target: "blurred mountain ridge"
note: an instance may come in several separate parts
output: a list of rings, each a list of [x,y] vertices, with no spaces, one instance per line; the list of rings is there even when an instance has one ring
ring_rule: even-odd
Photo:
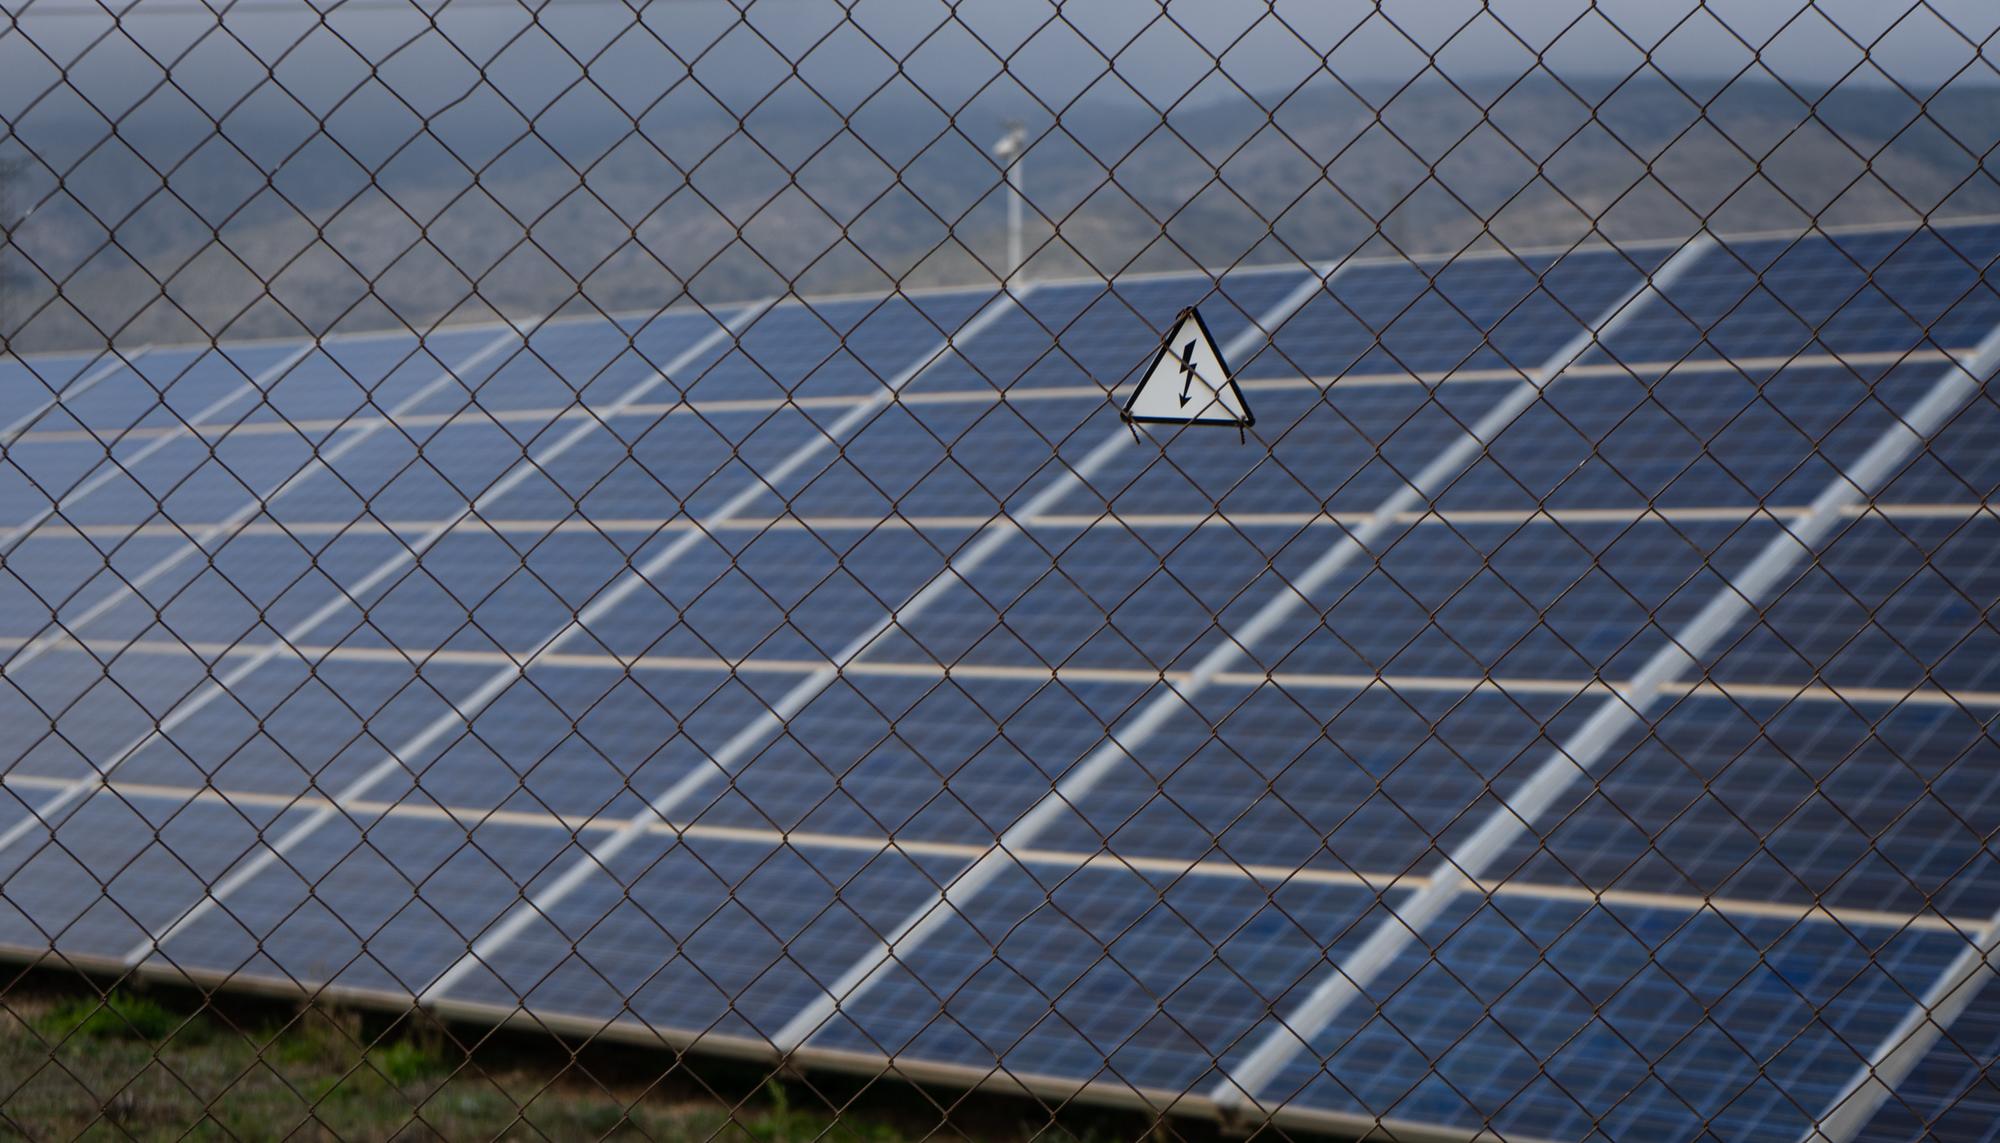
[[[1919,100],[1887,86],[1796,93],[1768,80],[1690,90],[1659,79],[1591,89],[1540,77],[1459,87],[1436,78],[1400,88],[1319,81],[1283,95],[1228,94],[1159,111],[1131,91],[1092,92],[1051,119],[1017,103],[946,112],[905,84],[839,114],[801,85],[782,85],[744,113],[695,86],[678,85],[635,122],[610,98],[562,98],[534,117],[474,97],[422,120],[405,107],[348,101],[324,119],[282,100],[245,101],[215,132],[203,118],[138,107],[111,126],[87,105],[46,103],[16,122],[0,153],[16,159],[8,200],[35,205],[5,253],[5,322],[19,353],[84,346],[278,337],[594,310],[646,313],[677,304],[991,282],[1005,270],[1003,171],[986,152],[1005,114],[1022,113],[1035,140],[1025,156],[1030,277],[1088,277],[1330,259],[1352,252],[1412,255],[1681,238],[1703,227],[1727,233],[2000,214],[2000,192],[1978,170],[2000,138],[2000,87],[1953,87]]]

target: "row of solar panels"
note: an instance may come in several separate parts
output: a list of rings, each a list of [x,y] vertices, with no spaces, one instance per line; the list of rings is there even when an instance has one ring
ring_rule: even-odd
[[[1680,258],[1663,295],[1629,300],[1670,251],[1342,268],[1324,287],[1301,271],[1034,288],[1018,301],[950,294],[671,315],[632,331],[589,321],[507,331],[387,338],[142,357],[36,420],[9,444],[0,519],[42,522],[7,536],[8,746],[6,942],[176,971],[584,1021],[753,1053],[776,1041],[823,1062],[1119,1093],[1226,1092],[1278,1030],[1423,883],[1441,848],[1463,842],[1630,678],[1900,424],[2000,319],[2000,299],[1976,283],[2000,233],[1966,229],[1729,244]],[[1995,910],[1980,829],[1992,806],[1993,402],[1980,395],[1838,535],[1753,634],[1700,656],[1712,685],[1685,693],[1494,861],[1497,896],[1463,892],[1344,1009],[1280,1059],[1254,1096],[1293,1111],[1543,1135],[1794,1137]],[[1131,444],[1106,397],[1194,292],[1251,379],[1260,448],[1199,431]],[[1367,517],[1623,304],[1629,313],[1419,508],[1375,527]],[[893,970],[863,976],[837,1017],[799,1026],[947,881],[972,871],[956,917],[922,930]],[[1050,789],[1104,750],[1108,727],[1124,749],[1071,806]],[[1374,527],[1367,551],[1320,575],[1347,533]]]
[[[1626,363],[1728,358],[1739,363],[1798,353],[1813,344],[1847,357],[1876,352],[1903,354],[1917,344],[1970,345],[1983,335],[1980,302],[1969,295],[1992,227],[1975,225],[1920,231],[1868,231],[1824,239],[1788,237],[1731,242],[1671,290],[1673,304],[1636,315],[1607,344]],[[1237,365],[1244,376],[1284,377],[1531,367],[1672,251],[1671,246],[1555,255],[1462,257],[1443,266],[1357,258],[1305,304],[1302,316]],[[335,336],[266,384],[267,400],[251,421],[305,421],[357,411],[367,389],[385,409],[445,365],[478,394],[484,409],[565,408],[578,397],[599,402],[742,312],[674,310],[648,319],[557,319],[535,326],[525,354],[488,349],[494,340],[509,344],[509,326],[463,327],[432,333],[422,347],[400,334]],[[942,334],[963,324],[994,295],[973,289],[780,304],[744,323],[727,350],[686,365],[661,399],[707,400],[871,395]],[[1148,303],[1186,299],[1191,278],[1165,277],[1036,285],[1023,314],[917,380],[911,391],[1076,382],[1079,365],[1100,382],[1124,377],[1158,340]],[[93,382],[94,396],[71,395],[40,430],[78,421],[108,432],[183,417],[307,346],[281,342],[123,350],[135,373]],[[1305,267],[1227,273],[1207,288],[1215,331],[1229,337],[1298,284]],[[97,371],[107,354],[9,361],[5,379],[10,408],[27,409]],[[1092,338],[1051,355],[1048,340],[1083,320]]]

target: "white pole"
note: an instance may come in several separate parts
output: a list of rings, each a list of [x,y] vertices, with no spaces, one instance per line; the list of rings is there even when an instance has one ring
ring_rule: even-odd
[[[1025,155],[1026,133],[1024,126],[1017,122],[1008,124],[1008,133],[993,146],[994,154],[1005,163],[1005,179],[1008,190],[1007,211],[1007,254],[1004,286],[1010,290],[1014,287],[1021,271],[1024,258],[1024,197],[1022,191],[1022,174]]]
[[[11,335],[8,328],[9,320],[10,283],[6,259],[14,250],[14,234],[28,220],[38,207],[31,207],[17,219],[9,219],[13,208],[13,192],[26,166],[25,161],[15,160],[0,161],[0,357],[11,353]]]
[[[1011,290],[1021,270],[1023,258],[1023,218],[1022,173],[1025,157],[1017,153],[1007,172],[1007,180],[1009,188],[1008,211],[1008,274],[1007,285]]]

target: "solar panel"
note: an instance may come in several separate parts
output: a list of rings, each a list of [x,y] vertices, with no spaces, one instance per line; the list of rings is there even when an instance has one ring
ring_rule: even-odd
[[[13,954],[442,1011],[824,1066],[1222,1113],[1453,1136],[1794,1139],[1832,1106],[2000,907],[1980,824],[2000,810],[1990,715],[2000,698],[1992,368],[2000,228],[1970,226],[1337,266],[826,299],[441,332],[27,360],[0,375],[7,393],[48,406],[10,429],[0,470],[0,620],[8,686],[0,689],[0,944]],[[1116,405],[1181,307],[1197,300],[1258,413],[1251,448],[1212,428],[1133,434]],[[1967,1116],[2000,1103],[1979,1073],[2000,1001],[1984,990],[1899,1088],[1900,1102]],[[1900,1138],[1911,1113],[1894,1100],[1865,1138]]]

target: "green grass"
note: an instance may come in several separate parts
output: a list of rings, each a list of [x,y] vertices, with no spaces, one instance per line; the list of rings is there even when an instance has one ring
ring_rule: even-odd
[[[689,1070],[663,1050],[600,1045],[575,1058],[558,1040],[514,1035],[497,1037],[470,1056],[445,1028],[420,1015],[366,1015],[349,1009],[220,999],[212,1006],[185,989],[96,992],[76,980],[44,980],[40,985],[0,987],[0,1139],[193,1140],[643,1139],[669,1143],[900,1143],[904,1140],[997,1143],[1108,1143],[1129,1138],[1185,1139],[1139,1122],[1109,1129],[1094,1120],[1073,1131],[1070,1120],[1030,1101],[941,1111],[953,1099],[880,1084],[862,1106],[836,1115],[820,1099],[842,1099],[818,1085],[765,1080],[757,1068]]]
[[[10,994],[0,998],[0,1138],[169,1139],[276,1138],[370,1140],[449,1138],[724,1140],[745,1143],[891,1143],[908,1138],[957,1138],[796,1107],[786,1087],[772,1082],[738,1107],[696,1089],[676,1096],[649,1084],[599,1084],[556,1052],[512,1061],[469,1060],[439,1030],[371,1029],[357,1013],[310,1007],[292,1018],[244,1028],[194,1004],[182,1008],[145,995],[115,991],[106,996]]]
[[[30,1022],[32,1029],[45,1040],[59,1042],[78,1037],[88,1040],[127,1039],[155,1042],[167,1039],[183,1023],[182,1018],[152,1000],[121,991],[115,991],[106,997],[82,996],[62,1000]]]

